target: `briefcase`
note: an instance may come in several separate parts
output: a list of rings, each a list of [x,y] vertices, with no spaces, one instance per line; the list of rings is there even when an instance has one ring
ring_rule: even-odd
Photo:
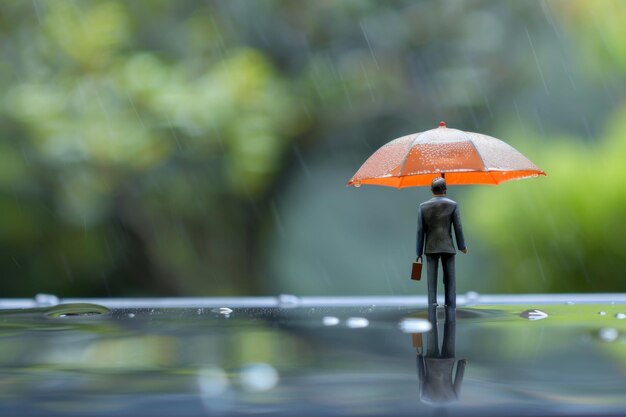
[[[419,281],[421,279],[422,263],[422,258],[418,257],[415,262],[413,262],[412,268],[411,279]]]

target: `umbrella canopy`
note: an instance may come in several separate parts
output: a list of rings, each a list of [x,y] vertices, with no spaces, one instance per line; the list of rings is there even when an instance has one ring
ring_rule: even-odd
[[[444,176],[448,185],[473,184],[492,184],[496,185],[509,180],[528,178],[546,174],[513,147],[498,139],[486,135],[447,128],[443,121],[438,128],[398,138],[384,145],[370,156],[347,184],[357,186],[368,184],[403,188],[415,186],[430,186],[434,176]]]

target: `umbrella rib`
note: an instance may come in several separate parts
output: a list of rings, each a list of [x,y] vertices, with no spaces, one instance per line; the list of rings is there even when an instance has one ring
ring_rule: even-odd
[[[399,175],[399,177],[402,177],[402,172],[410,154],[410,152],[415,143],[424,132],[419,132],[421,133],[418,133],[413,141],[411,141],[410,145],[404,158],[400,166]]]
[[[499,183],[493,175],[493,171],[487,171],[494,182],[495,185],[499,185]]]
[[[483,158],[478,149],[476,145],[473,141],[471,136],[467,135],[467,132],[466,135],[469,139],[469,141],[474,148],[476,152],[476,153],[480,159],[483,166],[483,168],[486,172],[490,172],[487,167]]]

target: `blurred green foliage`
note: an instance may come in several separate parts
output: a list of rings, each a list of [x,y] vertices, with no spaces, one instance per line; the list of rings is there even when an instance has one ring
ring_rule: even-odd
[[[237,282],[237,277],[244,278],[246,226],[244,200],[257,198],[274,180],[283,152],[296,133],[306,125],[295,97],[278,75],[274,65],[263,53],[244,45],[233,45],[214,20],[211,6],[203,9],[166,2],[134,3],[106,2],[37,1],[31,4],[14,2],[1,5],[5,41],[3,73],[2,180],[0,239],[3,249],[3,295],[26,295],[35,289],[78,295],[96,294],[104,292],[153,294],[206,292],[216,294],[251,285]],[[163,28],[176,34],[175,45],[164,45],[169,35]],[[218,283],[213,275],[229,276]],[[179,19],[170,23],[173,13]]]
[[[282,278],[318,283],[324,277],[324,293],[362,291],[361,273],[352,266],[363,253],[361,242],[384,238],[383,226],[352,231],[341,227],[360,203],[363,219],[389,217],[370,204],[336,190],[374,149],[396,136],[428,128],[443,118],[451,125],[509,139],[549,173],[549,178],[468,195],[467,222],[475,222],[485,235],[473,237],[476,268],[481,268],[486,289],[505,291],[622,290],[614,272],[623,260],[618,211],[625,196],[615,188],[591,198],[599,163],[608,178],[620,178],[618,157],[624,128],[619,116],[597,142],[578,137],[600,130],[605,120],[581,117],[591,110],[617,112],[622,99],[609,100],[593,88],[604,83],[614,96],[622,85],[612,78],[624,75],[621,16],[625,8],[612,2],[517,2],[391,1],[300,2],[276,1],[102,1],[34,0],[30,2],[10,1],[0,3],[0,89],[0,294],[4,296],[30,296],[37,292],[52,292],[63,296],[256,294],[286,290]],[[402,274],[390,266],[408,258],[398,250],[391,259],[367,258],[395,274],[387,285],[370,265],[363,271],[391,292]],[[575,109],[557,104],[576,102],[566,94],[586,95],[590,102]],[[272,263],[290,266],[289,278],[278,277]],[[314,224],[305,224],[312,203],[318,215]],[[302,257],[313,265],[312,277],[303,272]],[[608,19],[601,24],[585,16],[599,13]],[[301,208],[292,225],[283,215]],[[543,277],[543,287],[531,283],[527,276]],[[489,216],[480,215],[484,203],[494,207]],[[303,250],[290,239],[291,235],[306,243]],[[570,53],[580,58],[579,64],[570,67]],[[290,250],[271,250],[279,240]],[[312,195],[310,190],[329,190],[333,193]],[[579,74],[589,69],[595,82]],[[549,120],[537,116],[548,108]]]
[[[576,138],[557,138],[541,146],[531,158],[549,173],[547,178],[512,184],[495,189],[483,188],[473,193],[468,210],[475,229],[480,231],[492,254],[493,272],[498,279],[494,280],[496,290],[518,292],[581,292],[624,291],[624,286],[619,271],[626,265],[623,238],[626,234],[626,226],[622,220],[626,199],[626,189],[620,186],[620,178],[626,177],[626,167],[622,162],[626,149],[624,115],[619,112],[610,124],[605,137],[599,139],[599,143],[586,143]],[[519,131],[510,135],[513,142],[528,141],[528,135]]]
[[[475,190],[470,199],[470,220],[481,233],[490,254],[490,272],[494,275],[493,284],[494,291],[513,292],[599,292],[624,291],[626,287],[620,273],[626,264],[624,208],[626,204],[626,190],[622,185],[622,179],[626,177],[626,166],[623,162],[626,149],[626,106],[621,96],[607,120],[603,133],[592,139],[563,135],[538,144],[537,139],[541,134],[514,122],[509,123],[507,137],[521,149],[528,147],[527,155],[550,174],[547,178],[491,189]],[[580,49],[580,59],[595,71],[595,76],[606,77],[605,70],[608,66],[623,77],[626,72],[623,43],[626,38],[626,28],[618,22],[626,13],[626,9],[613,2],[594,3],[577,1],[561,5],[562,18],[584,48]]]

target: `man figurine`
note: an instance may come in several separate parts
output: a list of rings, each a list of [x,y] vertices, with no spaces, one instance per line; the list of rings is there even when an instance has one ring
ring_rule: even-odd
[[[418,213],[417,250],[418,259],[425,253],[427,260],[427,272],[428,300],[429,306],[437,305],[437,284],[438,264],[440,259],[443,271],[443,281],[445,288],[445,304],[447,308],[456,308],[455,261],[456,252],[452,239],[452,227],[454,227],[457,246],[461,252],[467,253],[461,225],[460,214],[457,203],[446,197],[447,186],[444,177],[438,177],[433,180],[431,186],[433,198],[421,204]]]

